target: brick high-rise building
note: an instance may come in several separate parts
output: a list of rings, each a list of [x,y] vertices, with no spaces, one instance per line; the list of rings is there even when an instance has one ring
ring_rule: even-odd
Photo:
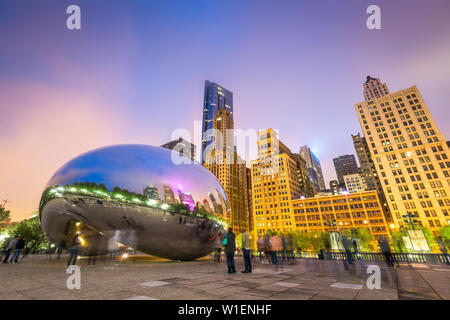
[[[279,140],[276,132],[271,129],[259,131],[258,150],[258,159],[251,162],[252,186],[252,200],[254,219],[254,228],[257,234],[261,235],[267,232],[268,230],[285,232],[294,231],[295,227],[293,215],[291,211],[292,205],[292,199],[301,197],[299,179],[297,168],[297,162],[292,155],[292,152]]]
[[[413,215],[419,220],[420,224],[435,230],[442,226],[450,224],[450,152],[445,139],[436,124],[430,112],[417,87],[413,86],[407,89],[384,95],[355,104],[355,109],[368,144],[373,161],[379,177],[396,227],[404,225],[403,216],[408,213]]]

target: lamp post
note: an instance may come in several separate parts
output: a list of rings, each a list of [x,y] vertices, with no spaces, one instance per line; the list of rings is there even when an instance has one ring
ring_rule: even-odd
[[[415,215],[410,212],[409,211],[406,215],[402,215],[403,218],[403,222],[411,226],[414,231],[415,229],[415,224],[419,222],[416,218],[415,220]]]

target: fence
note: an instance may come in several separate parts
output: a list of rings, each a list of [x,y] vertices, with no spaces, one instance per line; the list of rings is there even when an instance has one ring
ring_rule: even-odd
[[[434,264],[447,263],[450,258],[448,255],[431,253],[392,253],[393,261],[398,262],[427,263]],[[348,260],[347,253],[343,252],[331,252],[327,253],[315,252],[301,252],[295,254],[296,257],[301,258],[321,259],[336,260]],[[353,260],[370,261],[385,261],[385,256],[383,253],[375,252],[361,252],[355,253],[351,253]]]

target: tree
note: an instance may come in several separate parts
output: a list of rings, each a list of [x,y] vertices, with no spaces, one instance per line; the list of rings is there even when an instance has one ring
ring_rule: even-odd
[[[0,223],[4,222],[5,221],[10,218],[10,210],[6,210],[3,206],[0,206]]]
[[[48,241],[42,229],[40,222],[39,217],[35,217],[30,219],[24,220],[18,223],[11,228],[8,232],[11,238],[16,235],[20,235],[24,237],[25,242],[33,241],[34,239],[37,249],[42,248],[46,248],[48,245]]]
[[[400,231],[395,231],[393,232],[392,233],[392,243],[395,251],[400,253],[407,252],[407,250],[404,244],[403,237],[405,234]]]
[[[434,234],[428,228],[424,227],[423,226],[422,230],[427,241],[431,251],[433,251],[438,252],[439,248]]]
[[[450,225],[446,225],[448,226],[441,227],[438,231],[439,236],[443,238],[442,239],[446,247],[450,248]]]

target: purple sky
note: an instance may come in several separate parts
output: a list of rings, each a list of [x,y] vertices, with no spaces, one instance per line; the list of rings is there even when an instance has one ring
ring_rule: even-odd
[[[63,164],[82,152],[106,145],[125,143],[161,144],[168,141],[174,128],[186,128],[193,131],[193,120],[201,120],[204,79],[217,82],[234,93],[235,128],[278,128],[282,141],[294,151],[304,144],[310,145],[322,162],[326,182],[336,178],[331,158],[354,152],[351,135],[361,131],[353,106],[363,99],[362,84],[369,73],[387,83],[391,92],[417,85],[445,137],[450,137],[449,115],[450,87],[450,4],[448,0],[414,1],[408,0],[386,1],[268,1],[262,0],[194,1],[23,1],[7,0],[0,3],[0,176],[0,200],[9,198],[14,220],[26,217],[37,207],[42,189],[52,174]],[[379,4],[382,11],[382,30],[367,30],[365,9],[371,4]],[[66,30],[66,7],[77,3],[82,9],[82,30]]]

